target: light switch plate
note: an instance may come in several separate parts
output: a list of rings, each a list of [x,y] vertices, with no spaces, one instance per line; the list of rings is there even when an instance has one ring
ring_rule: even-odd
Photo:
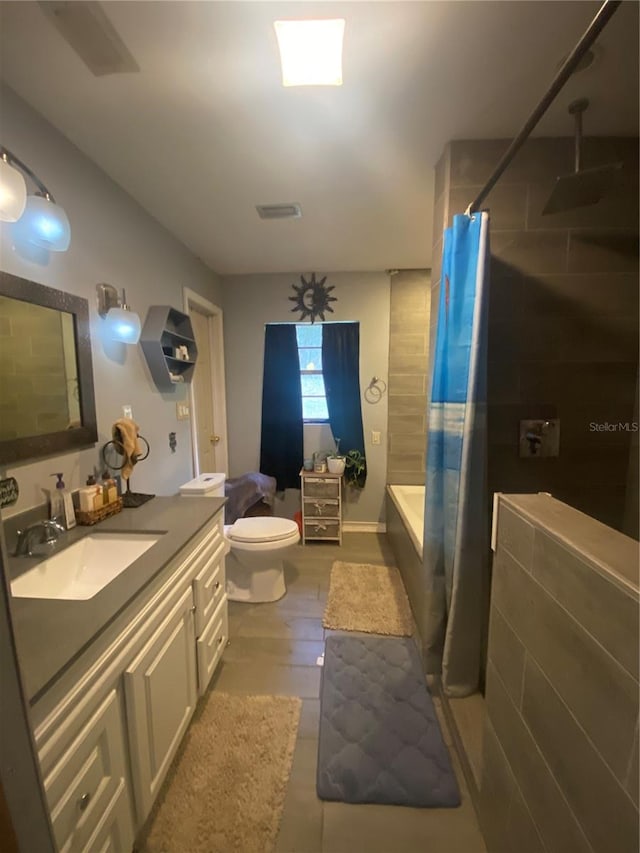
[[[380,445],[381,441],[381,432],[377,430],[372,430],[371,435],[371,441],[372,445]]]
[[[132,419],[133,418],[131,405],[123,405],[122,409],[123,415],[123,417]]]
[[[190,413],[189,404],[186,402],[177,402],[176,405],[176,412],[177,420],[186,420],[190,418]]]

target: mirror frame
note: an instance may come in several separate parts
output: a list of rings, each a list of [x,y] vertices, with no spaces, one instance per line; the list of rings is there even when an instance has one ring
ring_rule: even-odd
[[[0,270],[0,295],[71,314],[73,318],[77,360],[81,427],[38,435],[0,441],[0,464],[6,465],[86,447],[97,443],[98,437],[95,404],[88,300],[8,273]]]

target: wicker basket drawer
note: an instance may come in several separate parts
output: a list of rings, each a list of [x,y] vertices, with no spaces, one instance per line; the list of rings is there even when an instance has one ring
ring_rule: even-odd
[[[335,518],[339,518],[340,514],[340,502],[336,499],[314,498],[309,498],[305,497],[304,504],[304,510],[305,520],[312,517]]]
[[[339,496],[340,480],[328,480],[317,478],[310,478],[306,477],[304,481],[304,493],[305,499],[309,497],[332,498],[337,499]]]
[[[340,539],[340,524],[339,520],[335,520],[323,518],[321,519],[305,519],[304,525],[305,533],[305,539]]]

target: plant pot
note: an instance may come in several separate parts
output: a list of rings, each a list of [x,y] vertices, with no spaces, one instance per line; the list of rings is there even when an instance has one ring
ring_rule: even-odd
[[[327,462],[329,472],[333,474],[343,474],[345,469],[345,457],[328,457]]]

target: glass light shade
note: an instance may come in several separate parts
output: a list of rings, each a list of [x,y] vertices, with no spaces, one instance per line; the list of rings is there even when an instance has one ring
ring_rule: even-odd
[[[70,242],[70,226],[68,218],[63,208],[43,196],[30,195],[27,199],[25,210],[20,220],[20,232],[29,242],[48,251],[62,252],[68,249]]]
[[[109,339],[129,344],[134,344],[138,343],[141,332],[141,325],[139,316],[134,312],[119,307],[109,309],[105,317],[104,324],[104,332]]]
[[[274,24],[280,52],[282,71],[282,82],[285,87],[309,85],[342,85],[342,53],[345,19],[275,21]]]
[[[16,222],[22,215],[25,208],[27,197],[26,183],[22,174],[2,158],[0,158],[0,220],[8,222]]]

